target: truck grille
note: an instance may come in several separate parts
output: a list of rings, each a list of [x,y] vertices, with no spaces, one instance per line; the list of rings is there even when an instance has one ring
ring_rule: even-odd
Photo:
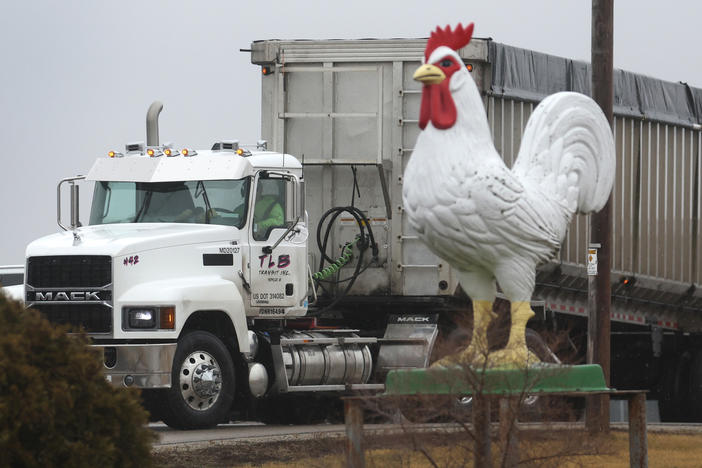
[[[112,331],[111,309],[103,305],[49,304],[36,304],[31,307],[38,310],[51,322],[57,324],[70,324],[75,332],[78,328],[82,328],[88,333],[108,333]]]
[[[112,264],[110,256],[48,256],[46,257],[30,257],[27,262],[27,283],[36,288],[71,288],[100,287],[111,283],[111,268]]]
[[[82,328],[88,333],[110,333],[112,329],[112,260],[110,256],[47,256],[45,257],[30,257],[27,262],[25,296],[27,306],[38,310],[44,314],[49,321],[59,324],[68,324],[76,328]]]

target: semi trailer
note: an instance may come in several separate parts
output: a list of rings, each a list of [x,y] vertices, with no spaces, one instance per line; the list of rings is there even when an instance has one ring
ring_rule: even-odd
[[[618,159],[613,195],[611,385],[620,389],[650,389],[649,398],[659,401],[662,420],[702,419],[701,389],[702,379],[702,291],[702,252],[700,248],[700,192],[702,152],[702,89],[615,69],[614,76],[614,134]],[[422,246],[403,215],[401,200],[403,173],[417,137],[421,87],[412,77],[423,55],[426,40],[396,39],[388,40],[257,41],[251,45],[251,61],[262,69],[262,134],[276,150],[303,156],[308,192],[326,195],[309,200],[310,213],[320,213],[332,206],[353,203],[383,226],[380,262],[348,292],[359,299],[382,296],[416,302],[427,298],[426,310],[436,310],[442,299],[457,295],[457,281],[449,266]],[[517,155],[523,131],[535,106],[548,95],[565,90],[591,95],[590,64],[475,38],[459,52],[481,92],[497,151],[511,167]],[[539,268],[533,302],[538,315],[529,324],[545,336],[561,331],[572,352],[571,361],[584,362],[587,338],[589,219],[581,215],[572,222],[557,259]],[[350,239],[341,220],[332,236],[338,246]],[[317,218],[310,215],[311,227],[314,231]]]
[[[411,78],[422,56],[426,40],[256,41],[251,46],[251,62],[261,68],[261,141],[247,146],[234,139],[217,141],[207,150],[161,144],[157,127],[162,104],[154,102],[147,115],[147,143],[132,143],[97,160],[87,174],[61,180],[58,195],[70,192],[70,221],[57,214],[61,232],[33,241],[27,248],[23,297],[27,306],[40,310],[49,320],[84,328],[104,357],[105,376],[113,385],[140,388],[153,415],[178,428],[207,427],[230,419],[233,412],[269,419],[303,420],[321,397],[361,391],[382,391],[385,374],[391,369],[426,367],[443,352],[464,341],[460,322],[470,308],[449,265],[422,245],[404,217],[401,199],[403,171],[418,133],[417,121],[421,89]],[[618,159],[614,198],[612,341],[612,385],[618,388],[648,388],[661,403],[662,418],[702,417],[696,393],[702,380],[702,294],[699,290],[702,260],[699,244],[702,90],[617,70],[614,128]],[[510,164],[516,156],[522,131],[536,103],[550,93],[567,90],[589,93],[589,65],[475,38],[460,54],[482,92],[497,149]],[[561,332],[575,352],[575,362],[583,356],[587,316],[587,217],[574,220],[557,260],[541,267],[532,306],[537,312],[528,344],[546,360],[543,336]],[[82,222],[78,211],[79,188],[86,180],[94,184],[90,217]]]

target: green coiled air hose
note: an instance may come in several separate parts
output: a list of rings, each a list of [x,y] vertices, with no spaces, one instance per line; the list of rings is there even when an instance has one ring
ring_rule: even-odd
[[[317,272],[312,275],[314,279],[319,281],[324,280],[330,277],[341,269],[345,265],[349,262],[353,254],[352,247],[358,242],[360,238],[358,237],[352,241],[346,244],[343,249],[342,254],[336,261],[327,267],[318,272]]]

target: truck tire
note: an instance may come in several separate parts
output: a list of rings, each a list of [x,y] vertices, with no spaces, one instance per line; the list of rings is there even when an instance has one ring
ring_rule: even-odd
[[[702,349],[698,349],[694,352],[694,356],[690,364],[689,373],[689,385],[687,388],[686,400],[690,407],[689,420],[692,422],[702,422]]]
[[[168,426],[178,429],[198,429],[212,427],[225,421],[232,404],[235,392],[235,375],[232,357],[224,344],[213,334],[203,331],[193,331],[180,338],[175,355],[172,370],[172,384],[166,395],[165,407],[162,415],[164,421]]]
[[[440,398],[435,399],[436,412],[433,416],[426,410],[417,418],[418,411],[413,407],[417,404],[411,399],[399,405],[398,414],[393,422],[397,423],[403,420],[418,423],[439,423],[470,422],[472,418],[472,410],[473,396],[464,396],[444,401]],[[529,395],[521,403],[520,414],[521,420],[541,420],[544,415],[550,416],[554,414],[550,409],[555,404],[548,397]],[[527,328],[525,332],[527,348],[538,357],[541,362],[547,363],[560,364],[560,360],[548,346],[537,331]],[[444,348],[454,350],[464,348],[469,341],[468,332],[464,329],[456,328],[444,340],[443,344]],[[491,409],[496,418],[498,407],[496,402]],[[559,418],[565,417],[562,413],[564,409],[555,416]],[[545,414],[546,409],[551,413]]]
[[[336,424],[343,423],[343,405],[339,397],[330,395],[326,396],[312,394],[310,395],[284,395],[275,397],[262,401],[258,416],[261,421],[270,425],[302,425],[327,423]]]
[[[695,365],[693,358],[689,352],[683,352],[672,361],[666,365],[662,377],[662,388],[659,403],[659,409],[661,421],[666,422],[685,422],[692,419],[694,410],[691,406],[690,390],[691,384],[694,385],[695,378],[692,371]],[[698,366],[702,364],[699,359],[695,359]],[[697,372],[698,378],[702,371],[701,367]]]
[[[527,328],[525,332],[525,336],[527,348],[539,358],[541,362],[559,364],[561,363],[560,359],[556,356],[543,339],[539,333],[535,330]]]
[[[142,389],[141,396],[142,405],[149,413],[149,422],[155,422],[163,420],[164,406],[166,399],[166,394],[167,390],[163,389]]]
[[[528,395],[522,402],[520,410],[519,420],[525,422],[556,421],[568,421],[579,420],[582,416],[582,408],[577,399],[565,399],[561,397],[554,398],[546,396]],[[527,328],[525,333],[527,346],[530,352],[536,355],[542,363],[561,364],[561,361],[551,349],[536,330]]]

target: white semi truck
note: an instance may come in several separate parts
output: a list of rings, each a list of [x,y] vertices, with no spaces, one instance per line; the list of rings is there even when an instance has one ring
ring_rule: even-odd
[[[286,420],[286,405],[273,397],[280,394],[331,393],[383,389],[381,376],[389,368],[426,366],[437,334],[436,316],[427,314],[390,317],[389,325],[379,335],[349,326],[349,321],[331,319],[310,306],[312,274],[308,264],[309,221],[306,211],[302,164],[291,155],[266,150],[264,141],[249,150],[234,141],[217,141],[210,150],[175,149],[159,144],[157,118],[163,105],[154,102],[147,116],[147,144],[129,144],[124,153],[113,152],[95,162],[87,175],[68,178],[58,183],[59,206],[63,184],[70,185],[71,223],[64,226],[59,207],[58,223],[65,231],[36,240],[27,247],[25,305],[40,310],[52,321],[84,328],[104,355],[105,377],[115,385],[142,388],[146,404],[154,414],[176,428],[206,427],[228,420],[233,403],[241,408],[256,398],[267,397],[259,416]],[[358,234],[318,277],[334,278],[347,260],[364,269],[379,259],[371,221],[359,210],[350,207],[332,212],[331,217],[352,216]],[[80,225],[78,209],[79,183],[84,180],[95,182],[88,225]]]
[[[388,369],[428,366],[443,336],[463,338],[450,332],[469,307],[449,266],[422,245],[402,214],[402,173],[417,135],[420,86],[410,79],[423,53],[425,40],[398,39],[350,41],[262,41],[251,44],[252,62],[262,68],[262,137],[268,140],[247,148],[234,140],[216,142],[209,150],[179,149],[159,144],[157,120],[161,105],[153,105],[147,115],[147,144],[128,144],[124,151],[97,160],[86,176],[66,178],[58,185],[71,187],[71,222],[64,225],[59,208],[58,222],[64,230],[28,245],[23,296],[27,305],[43,312],[51,321],[83,327],[104,354],[105,376],[115,385],[142,388],[147,407],[174,428],[206,427],[227,420],[234,411],[293,421],[313,414],[304,404],[315,397],[362,390],[380,391]],[[661,401],[663,418],[675,418],[680,407],[702,420],[702,406],[694,403],[702,376],[702,295],[699,288],[702,260],[699,238],[702,90],[617,71],[615,134],[618,154],[618,174],[615,187],[612,384],[649,388]],[[496,147],[509,163],[516,156],[522,131],[535,103],[548,93],[564,90],[588,92],[587,65],[477,39],[460,52],[483,92]],[[540,330],[567,330],[576,351],[583,353],[587,297],[585,266],[587,220],[581,217],[573,222],[558,260],[540,269],[533,307],[539,312],[531,324]],[[78,188],[83,179],[95,183],[90,218],[82,225],[78,210]],[[530,346],[544,356],[543,342],[531,331]]]

